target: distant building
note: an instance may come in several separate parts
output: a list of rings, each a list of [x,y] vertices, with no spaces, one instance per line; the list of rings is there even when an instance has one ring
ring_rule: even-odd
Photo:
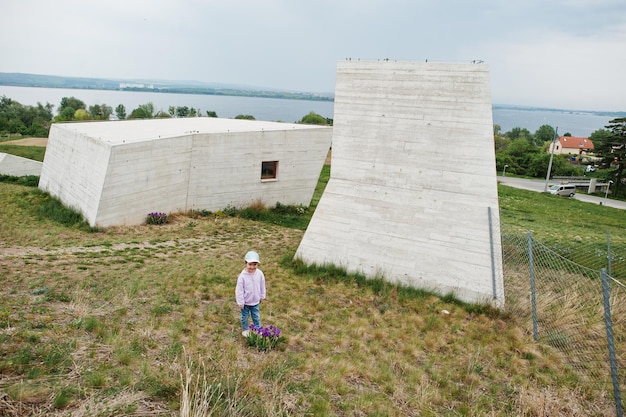
[[[170,213],[191,210],[217,211],[229,207],[244,207],[258,201],[270,207],[279,202],[286,205],[309,205],[331,143],[332,127],[257,121],[197,117],[190,118],[114,121],[52,124],[38,187],[60,199],[63,203],[80,211],[91,226],[106,226],[142,224],[150,212]]]
[[[154,89],[154,85],[153,84],[135,83],[119,83],[119,88],[122,89],[136,88],[143,89]]]
[[[594,150],[594,145],[592,141],[587,138],[567,136],[561,136],[556,141],[551,143],[548,149],[548,153],[552,153],[554,146],[554,154],[567,154],[582,155],[583,153],[587,153]]]

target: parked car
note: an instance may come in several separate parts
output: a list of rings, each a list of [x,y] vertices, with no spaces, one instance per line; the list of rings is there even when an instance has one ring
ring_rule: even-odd
[[[586,168],[586,172],[594,172],[596,171],[596,167],[592,165],[587,165]]]
[[[569,197],[573,197],[576,192],[576,186],[573,184],[557,184],[550,186],[547,192],[554,195],[564,196]]]

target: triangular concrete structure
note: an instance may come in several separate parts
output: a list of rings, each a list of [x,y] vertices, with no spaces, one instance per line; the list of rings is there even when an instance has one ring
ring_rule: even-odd
[[[19,176],[40,176],[42,168],[42,162],[37,161],[5,153],[0,153],[0,175]]]
[[[331,178],[295,256],[308,264],[332,264],[373,277],[381,276],[392,282],[445,294],[452,293],[465,302],[487,302],[501,307],[504,303],[498,199],[493,136],[493,126],[488,67],[483,64],[463,64],[347,61],[338,63],[336,86]]]

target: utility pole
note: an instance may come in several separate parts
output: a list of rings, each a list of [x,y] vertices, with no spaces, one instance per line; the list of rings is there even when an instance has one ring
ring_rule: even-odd
[[[544,187],[544,192],[546,192],[548,188],[548,183],[550,176],[554,153],[556,140],[558,137],[558,126],[557,126],[555,131],[555,135],[552,141],[552,146],[550,158],[546,176],[545,186]]]

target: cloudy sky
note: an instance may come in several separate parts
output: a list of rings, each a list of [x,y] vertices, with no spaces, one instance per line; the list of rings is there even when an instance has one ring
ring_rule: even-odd
[[[585,110],[626,111],[626,0],[256,0],[110,0],[99,2],[80,0],[0,0],[0,71],[86,77],[182,80],[228,83],[310,92],[334,92],[336,62],[348,58],[377,60],[467,62],[480,59],[489,65],[493,103]]]

